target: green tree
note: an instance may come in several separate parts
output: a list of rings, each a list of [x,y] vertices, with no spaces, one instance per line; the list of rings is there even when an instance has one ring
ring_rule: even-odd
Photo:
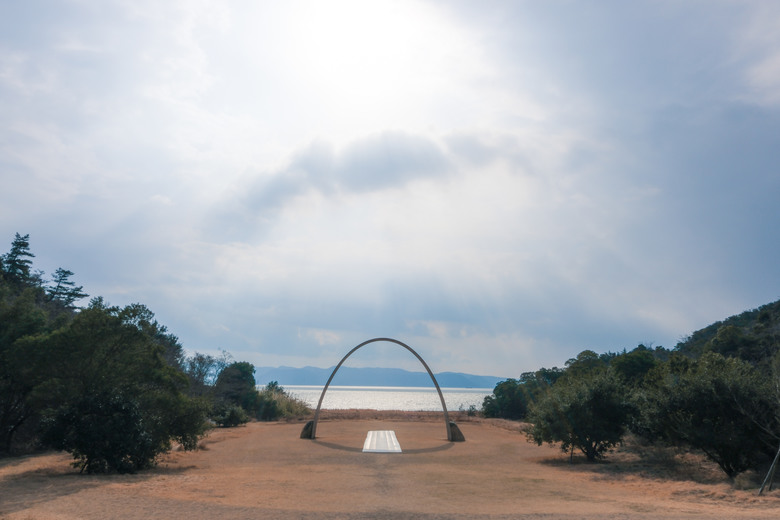
[[[189,391],[191,395],[200,396],[208,395],[212,397],[214,386],[219,375],[232,361],[232,356],[227,352],[223,350],[218,358],[207,354],[197,352],[192,356],[183,358],[182,367],[184,372],[190,380],[190,387]]]
[[[264,387],[263,391],[259,393],[256,415],[259,420],[268,421],[278,418],[282,413],[280,406],[280,402],[287,396],[283,388],[279,385],[277,381],[271,381]]]
[[[755,366],[762,364],[770,364],[772,356],[778,351],[777,335],[773,333],[770,322],[766,319],[769,313],[762,313],[757,316],[765,321],[756,320],[753,327],[749,329],[730,325],[724,325],[719,328],[715,336],[706,344],[705,349],[721,354],[726,357],[737,357],[746,361]]]
[[[96,298],[66,326],[47,335],[29,338],[27,348],[32,351],[44,351],[49,361],[50,373],[44,384],[37,386],[34,397],[44,412],[44,439],[50,446],[71,452],[76,460],[76,465],[89,472],[111,470],[123,472],[138,470],[153,465],[158,455],[170,449],[172,441],[177,441],[186,449],[193,449],[205,428],[206,403],[185,397],[183,391],[187,385],[186,377],[163,360],[163,348],[145,328],[152,315],[144,306],[134,305],[122,309],[105,305],[102,299]]]
[[[185,356],[184,349],[177,336],[168,332],[166,326],[158,326],[154,332],[153,337],[156,342],[162,346],[163,350],[163,357],[168,364],[179,371],[184,372],[185,362]]]
[[[208,394],[212,389],[213,384],[219,371],[217,369],[217,359],[210,355],[196,352],[193,356],[187,357],[184,361],[184,372],[190,380],[190,395],[201,396]]]
[[[215,401],[236,405],[241,407],[248,412],[254,413],[257,405],[257,394],[256,383],[254,375],[255,369],[253,365],[247,362],[234,362],[222,370],[219,374],[216,381],[214,389]]]
[[[234,404],[230,404],[225,402],[221,402],[216,404],[212,409],[211,418],[218,426],[225,428],[235,427],[249,422],[250,418],[247,412],[240,406]]]
[[[168,332],[167,327],[158,323],[155,318],[153,313],[145,306],[141,304],[131,304],[121,311],[121,315],[125,321],[133,324],[143,332],[162,348],[162,356],[169,365],[181,372],[184,372],[185,358],[183,347],[176,336]]]
[[[10,451],[14,437],[22,427],[36,416],[37,410],[29,401],[30,396],[44,376],[44,368],[48,360],[37,352],[27,349],[23,339],[46,333],[51,328],[46,314],[36,303],[36,291],[30,287],[17,295],[13,294],[10,288],[0,282],[0,451]]]
[[[492,394],[485,397],[482,407],[483,414],[487,417],[498,417],[510,419],[524,419],[530,407],[564,372],[557,368],[549,369],[543,368],[535,372],[527,372],[522,374],[518,380],[511,379],[498,383],[494,389]]]
[[[122,393],[106,393],[87,393],[77,396],[75,400],[50,415],[45,423],[46,432],[42,440],[46,444],[56,449],[70,451],[77,461],[74,465],[89,473],[100,473],[114,470],[121,473],[131,472],[149,467],[155,459],[159,451],[154,438],[144,427],[144,417],[138,401]]]
[[[69,279],[74,274],[72,271],[64,269],[60,267],[54,273],[51,286],[47,289],[47,294],[50,301],[55,301],[60,303],[66,307],[72,307],[73,303],[88,296],[83,290],[83,286],[76,286],[74,282]]]
[[[578,449],[591,461],[601,457],[608,450],[621,442],[629,420],[634,410],[627,397],[624,387],[612,372],[604,370],[590,372],[576,377],[568,376],[557,381],[531,409],[528,419],[532,424],[526,432],[529,439],[538,444],[560,442],[562,450],[566,452]]]
[[[717,352],[706,352],[699,360],[693,360],[678,355],[648,374],[648,382],[638,400],[642,412],[638,431],[651,438],[659,438],[671,444],[689,446],[702,451],[731,478],[744,471],[756,466],[776,448],[776,437],[772,431],[777,415],[777,402],[773,398],[767,379],[763,377],[747,362],[734,358],[727,358]]]
[[[640,344],[638,347],[630,352],[621,354],[612,359],[610,366],[621,379],[625,383],[633,387],[639,385],[649,371],[656,366],[657,362],[652,350]]]
[[[30,252],[29,234],[22,236],[16,233],[10,251],[3,256],[3,269],[8,280],[17,284],[25,284],[30,283],[33,279],[33,275],[31,272],[32,261],[30,259],[36,256]]]
[[[510,378],[497,384],[494,389],[492,394],[485,397],[483,401],[482,409],[483,413],[486,417],[498,417],[512,419],[519,419],[524,418],[527,412],[528,404],[528,399],[520,381]]]
[[[607,366],[607,360],[600,356],[592,350],[584,350],[574,358],[567,360],[565,364],[566,368],[566,375],[572,377],[577,377],[596,370],[602,369]]]

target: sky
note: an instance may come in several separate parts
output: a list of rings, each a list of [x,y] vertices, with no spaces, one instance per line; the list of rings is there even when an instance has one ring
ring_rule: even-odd
[[[415,348],[435,372],[456,371],[510,378],[543,367],[560,366],[583,350],[620,351],[643,344],[670,348],[697,329],[780,298],[780,3],[773,1],[372,1],[81,0],[0,2],[0,251],[8,251],[15,233],[29,234],[35,267],[50,276],[58,266],[71,270],[84,291],[119,306],[143,302],[189,352],[220,353],[261,366],[332,367],[355,345],[375,337],[392,337]],[[375,343],[356,353],[348,364],[422,370],[412,355],[392,343]]]

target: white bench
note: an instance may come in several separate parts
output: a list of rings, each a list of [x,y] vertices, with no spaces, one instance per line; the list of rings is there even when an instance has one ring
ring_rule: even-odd
[[[401,448],[394,431],[390,430],[384,430],[380,431],[368,431],[362,452],[391,453],[401,453]]]

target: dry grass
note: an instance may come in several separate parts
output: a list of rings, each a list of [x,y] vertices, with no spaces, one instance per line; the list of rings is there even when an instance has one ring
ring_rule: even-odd
[[[181,518],[191,520],[222,518],[328,518],[506,519],[511,518],[678,518],[777,518],[780,514],[780,490],[758,498],[755,488],[740,489],[699,456],[641,445],[631,440],[601,463],[589,464],[580,456],[570,465],[568,456],[555,447],[528,444],[519,423],[453,414],[467,439],[465,443],[447,443],[439,412],[324,411],[315,441],[298,439],[305,418],[273,423],[252,423],[240,428],[212,430],[196,452],[171,452],[158,468],[133,475],[87,476],[73,472],[67,455],[54,453],[0,460],[0,520],[28,520]],[[403,454],[365,454],[360,451],[367,430],[395,429]]]

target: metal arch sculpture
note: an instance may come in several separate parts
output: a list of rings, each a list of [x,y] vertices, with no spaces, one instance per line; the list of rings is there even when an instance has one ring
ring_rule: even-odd
[[[310,421],[305,427],[300,437],[305,438],[316,439],[316,430],[322,403],[325,395],[331,382],[339,369],[352,354],[364,346],[375,342],[384,341],[397,344],[411,352],[422,364],[431,378],[439,396],[444,414],[447,436],[448,441],[463,440],[462,435],[455,424],[450,422],[448,412],[443,394],[435,377],[428,365],[416,351],[409,346],[400,341],[390,338],[375,338],[366,341],[356,346],[345,355],[338,364],[333,371],[324,387],[318,402],[313,421]],[[453,430],[458,430],[454,434]]]

